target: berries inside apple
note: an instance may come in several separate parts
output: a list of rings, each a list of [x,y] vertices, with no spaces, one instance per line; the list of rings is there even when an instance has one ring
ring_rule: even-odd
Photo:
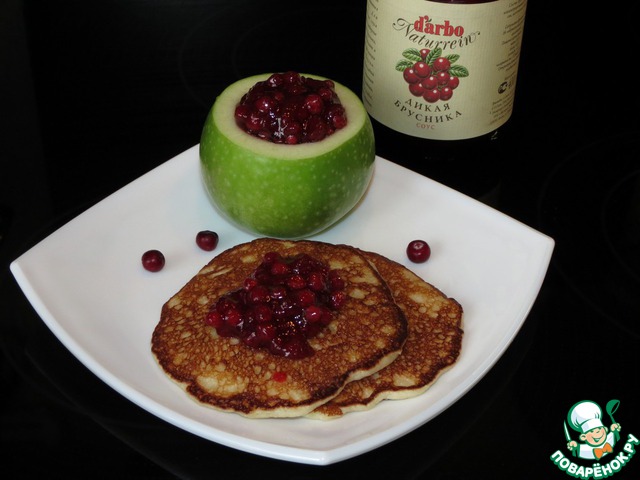
[[[212,203],[228,218],[242,228],[257,234],[283,238],[301,238],[315,234],[333,225],[353,209],[364,194],[372,176],[375,154],[373,130],[368,116],[360,100],[353,92],[336,82],[320,77],[287,72],[279,74],[267,74],[246,78],[231,85],[220,94],[207,117],[201,137],[200,154],[203,181]]]

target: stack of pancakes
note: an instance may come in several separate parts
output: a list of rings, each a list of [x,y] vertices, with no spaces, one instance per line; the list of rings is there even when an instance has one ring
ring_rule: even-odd
[[[192,396],[204,405],[254,418],[287,417],[336,418],[348,412],[368,409],[385,399],[403,399],[423,393],[439,375],[457,360],[462,344],[462,307],[403,266],[380,255],[345,245],[336,245],[314,241],[291,241],[263,238],[228,249],[214,258],[163,306],[160,320],[152,336],[152,351],[163,370]],[[311,357],[292,359],[271,354],[268,350],[249,347],[236,338],[221,337],[204,320],[208,311],[222,295],[241,286],[269,252],[278,252],[284,257],[307,254],[338,270],[346,285],[347,300],[330,325],[322,332],[308,340],[315,352]]]

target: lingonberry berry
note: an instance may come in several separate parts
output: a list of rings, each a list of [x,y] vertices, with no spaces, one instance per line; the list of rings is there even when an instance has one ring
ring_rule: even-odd
[[[304,104],[305,108],[312,114],[320,114],[324,109],[324,103],[323,99],[320,95],[316,94],[310,94],[305,97]]]
[[[143,253],[141,260],[142,262],[143,268],[151,272],[156,272],[161,271],[165,264],[165,258],[163,254],[158,250],[149,250]]]
[[[429,245],[426,241],[422,240],[412,240],[408,245],[406,251],[407,256],[409,260],[415,263],[423,263],[427,261],[430,257],[431,253],[431,249]]]
[[[418,97],[423,95],[425,91],[425,88],[422,83],[418,82],[419,83],[414,83],[409,85],[409,90],[411,94]]]
[[[437,87],[438,83],[438,81],[436,77],[432,75],[424,79],[423,79],[421,83],[425,90],[431,90]]]
[[[196,244],[203,250],[207,251],[211,251],[215,249],[218,245],[219,237],[217,233],[209,230],[204,230],[197,233],[196,238]]]
[[[440,98],[440,91],[436,88],[433,89],[425,91],[424,95],[423,96],[424,100],[430,103],[434,103],[438,101]]]
[[[450,87],[446,86],[440,89],[440,100],[446,101],[452,98],[453,94],[453,90]]]
[[[459,86],[460,81],[459,77],[453,76],[451,76],[447,84],[447,86],[453,90]]]
[[[414,69],[410,67],[406,68],[403,72],[403,77],[406,82],[410,84],[414,84],[418,82],[419,82],[420,78],[416,73]]]
[[[449,70],[451,64],[449,60],[448,59],[443,57],[439,57],[433,62],[433,66],[434,70],[439,71]]]
[[[440,71],[436,76],[438,83],[438,84],[442,86],[447,84],[450,80],[450,76],[448,72],[444,71]]]
[[[421,61],[422,62],[416,62],[413,67],[414,70],[417,76],[421,78],[425,78],[429,76],[431,74],[431,70],[430,66],[426,63]]]

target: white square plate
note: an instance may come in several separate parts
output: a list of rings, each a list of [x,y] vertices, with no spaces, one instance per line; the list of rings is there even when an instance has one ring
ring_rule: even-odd
[[[403,264],[462,304],[465,312],[463,349],[458,362],[423,395],[409,400],[383,402],[368,412],[351,413],[337,420],[283,419],[253,420],[198,405],[162,372],[150,352],[150,339],[164,302],[185,284],[215,253],[254,238],[226,221],[211,207],[200,181],[198,146],[193,147],[109,196],[49,236],[10,264],[12,272],[24,293],[49,328],[78,359],[107,384],[138,405],[170,423],[209,440],[247,452],[293,462],[326,465],[373,450],[421,426],[455,402],[489,371],[518,332],[537,296],[548,267],[554,244],[552,239],[503,214],[442,185],[378,157],[374,178],[365,199],[346,219],[314,239],[335,243],[346,243],[384,255]],[[410,241],[419,238],[429,242],[433,253],[427,264],[415,265],[406,260],[405,247]],[[142,270],[140,254],[151,248],[162,250],[168,262],[158,274]],[[212,229],[221,235],[217,251],[205,253],[195,245],[195,234],[202,229]]]

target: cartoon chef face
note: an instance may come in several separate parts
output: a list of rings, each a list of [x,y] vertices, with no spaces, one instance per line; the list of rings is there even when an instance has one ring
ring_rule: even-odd
[[[607,432],[602,422],[602,410],[595,402],[589,401],[582,401],[574,405],[569,412],[567,420],[573,429],[581,433],[580,438],[582,441],[594,445],[598,445],[603,442],[606,437]]]
[[[607,438],[608,429],[605,427],[597,427],[592,429],[587,432],[580,435],[580,440],[594,447],[600,446],[606,442]]]

